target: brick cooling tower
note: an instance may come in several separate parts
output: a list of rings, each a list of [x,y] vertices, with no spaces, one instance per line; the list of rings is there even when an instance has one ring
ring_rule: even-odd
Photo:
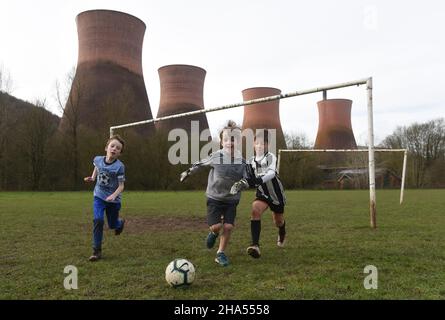
[[[357,148],[356,142],[354,136],[351,123],[351,115],[352,101],[347,99],[327,99],[327,100],[318,101],[319,121],[318,131],[315,143],[315,149],[353,149]]]
[[[188,65],[167,65],[158,69],[160,80],[160,102],[157,117],[160,117],[187,112],[204,109],[203,92],[206,71],[199,67]],[[180,128],[185,129],[189,133],[191,129],[191,121],[199,121],[199,131],[209,128],[206,114],[202,113],[197,115],[175,119],[162,121],[157,123],[156,127],[159,131],[166,132],[176,128]]]
[[[286,146],[280,120],[279,107],[279,100],[275,100],[273,101],[244,106],[243,130],[248,128],[253,129],[276,129],[276,144],[278,148],[285,148]],[[249,88],[242,91],[243,99],[245,101],[281,94],[281,90],[269,87],[252,87],[254,88]]]
[[[125,13],[107,10],[93,10],[80,13],[76,18],[79,45],[77,66],[69,97],[61,123],[61,130],[66,129],[72,117],[76,117],[80,126],[93,130],[108,133],[108,128],[112,125],[144,120],[152,118],[149,102],[145,86],[142,69],[142,53],[143,39],[146,27],[140,19]],[[146,134],[154,132],[154,125],[143,125],[135,128],[139,133]]]

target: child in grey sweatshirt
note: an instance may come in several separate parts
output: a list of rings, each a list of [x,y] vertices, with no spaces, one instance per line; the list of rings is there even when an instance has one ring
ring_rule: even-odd
[[[197,171],[205,167],[210,167],[206,192],[207,200],[207,220],[210,230],[206,240],[206,245],[210,250],[214,245],[222,229],[219,245],[215,262],[222,266],[226,266],[230,263],[224,252],[228,244],[234,224],[236,215],[236,209],[241,197],[241,193],[233,195],[229,192],[233,184],[243,178],[247,176],[246,163],[237,147],[241,145],[241,130],[233,121],[229,121],[227,126],[224,127],[220,133],[220,143],[221,149],[213,153],[208,157],[196,163],[190,168],[182,173],[180,179],[181,182]]]

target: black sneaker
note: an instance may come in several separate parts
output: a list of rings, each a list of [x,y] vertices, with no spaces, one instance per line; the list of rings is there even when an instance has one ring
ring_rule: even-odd
[[[99,249],[93,249],[93,255],[89,257],[89,261],[92,262],[93,262],[97,261],[101,259],[101,250]]]
[[[247,251],[247,254],[251,256],[251,257],[256,259],[260,257],[261,255],[259,247],[256,245],[251,245],[253,246],[249,246],[246,251]]]
[[[122,232],[124,228],[125,222],[126,222],[125,219],[122,219],[122,223],[120,228],[116,229],[115,230],[115,235],[120,235]]]

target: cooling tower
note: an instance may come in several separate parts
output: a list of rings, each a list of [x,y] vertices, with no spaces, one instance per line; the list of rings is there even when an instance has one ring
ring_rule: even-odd
[[[125,13],[107,10],[93,10],[80,13],[76,18],[78,34],[78,61],[75,75],[61,124],[61,129],[65,130],[72,122],[72,118],[76,118],[80,126],[84,126],[90,129],[108,134],[108,128],[112,125],[144,120],[152,118],[149,102],[144,82],[142,67],[142,53],[143,39],[146,27],[140,19]],[[154,132],[153,124],[136,127],[137,132],[147,134]]]
[[[199,67],[188,65],[167,65],[158,69],[160,81],[160,103],[157,115],[158,118],[165,116],[204,109],[203,90],[206,71]],[[206,115],[205,113],[197,115],[162,121],[156,124],[157,129],[163,132],[167,132],[173,129],[178,128],[184,129],[189,133],[191,129],[191,121],[199,121],[199,131],[209,128]]]
[[[357,148],[356,142],[354,136],[351,123],[351,115],[352,101],[347,99],[327,99],[327,100],[318,101],[319,121],[318,131],[315,144],[315,149],[353,149]]]
[[[280,120],[279,107],[279,100],[275,100],[268,102],[255,104],[253,105],[244,106],[243,130],[248,128],[253,129],[276,129],[276,146],[279,148],[285,148],[286,146]],[[242,91],[243,99],[245,101],[281,94],[281,90],[269,87],[256,87],[252,88],[249,88]]]

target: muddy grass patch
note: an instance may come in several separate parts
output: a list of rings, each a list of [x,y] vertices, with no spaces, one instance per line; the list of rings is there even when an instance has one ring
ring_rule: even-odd
[[[153,217],[127,217],[125,219],[125,226],[124,233],[141,234],[148,232],[158,231],[167,232],[173,232],[183,230],[195,230],[199,231],[208,229],[207,223],[205,217],[191,217],[175,216]],[[91,230],[92,225],[88,224],[84,224],[84,230]],[[105,230],[109,230],[107,223],[105,221]]]
[[[128,232],[135,233],[144,233],[150,231],[155,231],[172,232],[182,230],[204,230],[208,228],[205,217],[176,217],[168,216],[166,217],[142,217],[126,218],[126,226]]]

